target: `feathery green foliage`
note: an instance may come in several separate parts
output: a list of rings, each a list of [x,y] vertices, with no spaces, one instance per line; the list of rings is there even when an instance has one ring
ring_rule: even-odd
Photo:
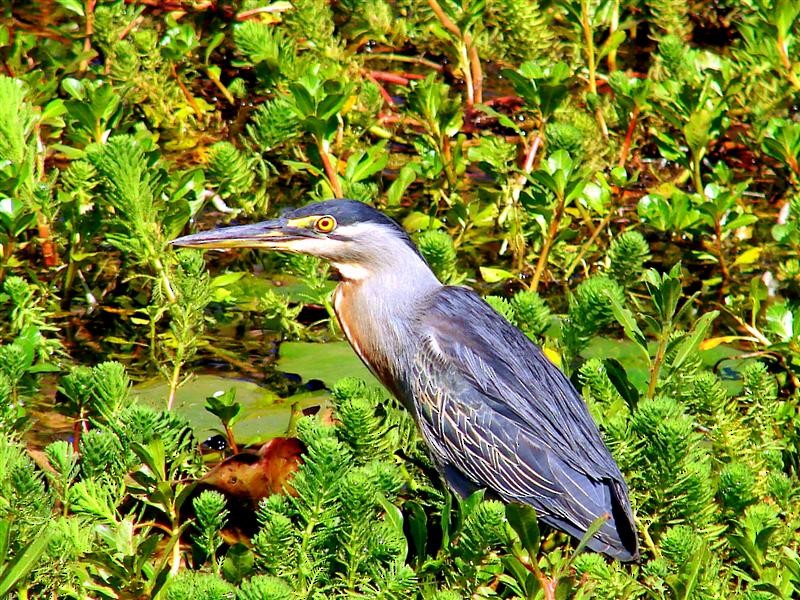
[[[800,594],[798,515],[800,347],[800,130],[795,112],[800,80],[800,4],[788,0],[678,3],[398,0],[215,3],[211,11],[186,3],[177,12],[151,2],[6,3],[0,41],[0,485],[0,596],[14,598],[528,598],[542,596],[532,563],[551,579],[558,598],[793,598]],[[332,381],[352,369],[336,348],[333,368],[310,356],[296,378],[282,351],[283,340],[339,341],[332,298],[336,271],[317,258],[231,250],[223,254],[174,251],[170,239],[197,230],[267,219],[312,200],[344,196],[377,205],[403,225],[443,283],[473,285],[494,308],[536,342],[577,383],[630,487],[644,556],[639,565],[621,565],[587,552],[572,557],[574,542],[543,527],[535,536],[479,492],[463,500],[446,492],[409,413],[384,391],[353,380]],[[322,403],[321,416],[298,419],[305,452],[296,477],[276,487],[298,494],[268,496],[248,522],[252,503],[194,486],[218,457],[200,456],[197,443],[221,427],[229,443],[276,433]],[[214,380],[211,371],[256,380],[268,389],[254,409],[242,393],[238,419],[193,414],[194,388]],[[247,545],[219,533],[227,509],[230,526],[255,534]],[[229,464],[253,465],[248,453]]]
[[[456,250],[452,239],[445,231],[437,230],[428,230],[417,237],[416,242],[420,252],[433,271],[442,283],[449,284],[459,283],[461,277],[458,271]]]

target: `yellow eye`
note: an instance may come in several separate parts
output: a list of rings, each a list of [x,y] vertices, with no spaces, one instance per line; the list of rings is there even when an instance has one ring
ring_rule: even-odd
[[[334,217],[330,216],[323,216],[318,219],[315,223],[315,229],[320,232],[327,233],[332,231],[337,227],[337,223]]]

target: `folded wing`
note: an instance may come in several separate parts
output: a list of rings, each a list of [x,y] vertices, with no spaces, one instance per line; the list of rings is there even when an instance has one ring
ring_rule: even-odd
[[[476,487],[488,487],[506,501],[520,501],[535,507],[542,521],[580,539],[596,518],[607,514],[608,519],[589,543],[589,547],[625,561],[638,558],[638,545],[625,483],[583,401],[566,377],[517,329],[509,324],[469,289],[445,287],[419,313],[420,328],[427,336],[416,357],[413,396],[421,431],[451,486],[463,495]],[[492,332],[492,344],[487,344],[480,332]]]

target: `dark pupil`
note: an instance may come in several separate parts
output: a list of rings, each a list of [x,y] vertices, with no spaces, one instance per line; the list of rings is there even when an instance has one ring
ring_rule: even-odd
[[[330,219],[322,219],[319,223],[319,227],[322,229],[327,229],[330,227],[331,223]]]

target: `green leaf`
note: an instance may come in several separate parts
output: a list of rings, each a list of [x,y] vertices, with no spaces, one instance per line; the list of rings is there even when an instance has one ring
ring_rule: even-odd
[[[11,523],[10,519],[0,519],[0,565],[7,563],[7,556],[10,539]]]
[[[683,130],[687,143],[692,153],[696,155],[704,151],[710,140],[710,134],[711,126],[714,116],[712,112],[706,109],[702,109],[692,113],[689,118],[689,122],[684,126]]]
[[[756,246],[748,249],[738,255],[733,264],[733,266],[744,265],[749,265],[755,263],[759,259],[764,248],[760,246]]]
[[[241,404],[235,402],[236,392],[236,388],[232,387],[221,394],[207,397],[205,406],[206,410],[219,418],[223,425],[233,425],[242,408]]]
[[[615,318],[623,328],[628,338],[634,342],[648,360],[650,359],[646,338],[640,329],[631,311],[627,308],[621,305],[611,293],[606,292],[606,295],[609,300],[610,305]]]
[[[386,193],[388,206],[398,206],[405,192],[411,183],[415,182],[417,175],[417,166],[412,163],[407,163],[401,168],[396,179],[392,183]]]
[[[795,23],[800,15],[800,4],[794,0],[777,0],[774,6],[772,14],[772,20],[778,30],[779,35],[781,40],[786,40],[789,36]]]
[[[298,83],[290,85],[290,91],[292,94],[298,114],[302,117],[306,117],[315,114],[315,103],[313,98],[309,91],[302,85]]]
[[[536,512],[532,507],[514,502],[506,504],[506,517],[509,523],[519,537],[522,545],[534,562],[539,550],[541,539]]]
[[[422,564],[427,554],[428,533],[427,518],[425,511],[419,503],[413,500],[409,500],[402,505],[408,514],[407,522],[409,526],[409,530],[416,554],[418,564]]]
[[[600,60],[611,52],[619,48],[619,46],[626,40],[626,32],[622,29],[618,29],[613,32],[601,46],[596,57],[598,64]]]
[[[603,361],[609,379],[625,402],[631,411],[635,410],[639,400],[639,393],[636,387],[630,381],[626,371],[621,362],[613,358],[606,358]]]
[[[69,11],[79,15],[83,17],[85,14],[84,9],[82,3],[77,0],[56,0],[59,4]]]
[[[688,160],[685,152],[680,147],[679,142],[669,135],[658,131],[651,131],[655,138],[655,142],[660,154],[667,160],[674,161],[683,166],[688,166]]]
[[[5,597],[18,586],[19,583],[31,572],[46,549],[53,535],[53,531],[49,526],[45,526],[33,540],[19,552],[15,558],[0,572],[0,597]]]
[[[675,356],[672,362],[671,367],[674,373],[683,365],[687,358],[697,352],[700,344],[704,339],[709,328],[714,319],[719,315],[719,311],[711,311],[701,316],[695,323],[691,331],[686,335],[677,348]]]
[[[225,579],[231,583],[238,584],[252,573],[255,563],[255,558],[253,552],[248,547],[241,543],[237,543],[228,550],[222,565],[222,574]]]
[[[384,140],[364,151],[360,151],[355,153],[348,159],[345,171],[345,178],[350,181],[355,182],[362,181],[383,170],[387,164],[389,155],[385,150],[386,141]]]
[[[506,270],[498,268],[486,267],[481,266],[479,269],[481,276],[487,283],[494,283],[505,280],[515,278],[514,274]]]

